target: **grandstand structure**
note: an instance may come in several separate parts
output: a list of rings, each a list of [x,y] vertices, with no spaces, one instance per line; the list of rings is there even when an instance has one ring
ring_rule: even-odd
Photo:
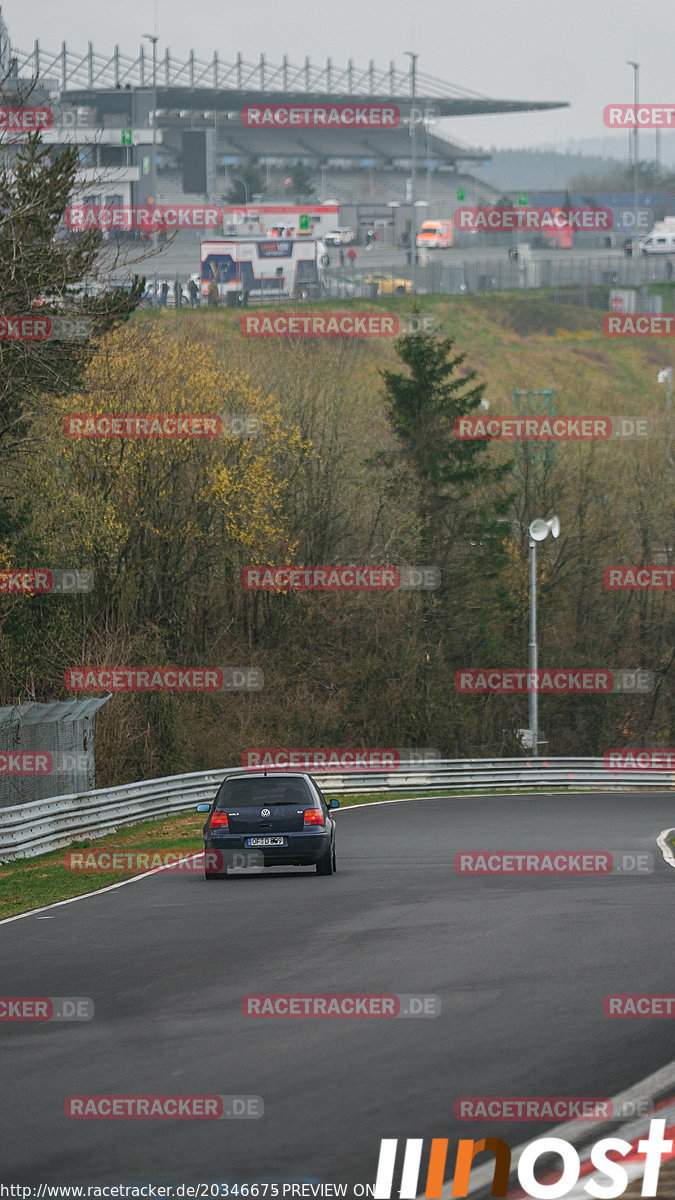
[[[60,51],[46,51],[37,40],[30,52],[11,47],[0,27],[0,49],[9,63],[3,86],[5,94],[30,80],[36,97],[47,97],[55,114],[54,126],[43,138],[56,146],[76,142],[80,150],[82,191],[97,187],[84,198],[96,203],[145,204],[151,199],[152,153],[156,154],[156,203],[180,199],[220,202],[242,166],[255,165],[264,174],[266,199],[284,194],[284,179],[298,160],[311,172],[320,198],[369,210],[356,218],[358,224],[391,218],[391,208],[409,206],[413,138],[410,131],[415,124],[417,195],[427,210],[420,216],[435,216],[434,205],[445,210],[461,188],[467,189],[475,203],[493,198],[495,190],[471,177],[471,167],[488,161],[490,154],[439,128],[439,122],[477,114],[522,113],[565,107],[567,102],[494,99],[415,70],[415,59],[402,71],[393,62],[386,67],[326,64],[270,62],[262,55],[257,63],[246,62],[240,54],[230,63],[215,52],[210,60],[200,60],[191,51],[186,59],[177,58],[166,48],[153,60],[153,45],[141,45],[136,56],[123,55],[117,45],[111,55],[96,52],[91,41],[85,54],[72,53],[63,42]],[[366,100],[370,103],[395,103],[401,114],[396,129],[250,128],[241,119],[245,105],[295,103],[332,105]],[[209,129],[214,158],[211,187],[198,195],[185,194],[181,186],[183,132]]]

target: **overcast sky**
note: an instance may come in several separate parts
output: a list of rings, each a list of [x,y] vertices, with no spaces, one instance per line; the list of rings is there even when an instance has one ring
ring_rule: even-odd
[[[675,100],[673,61],[675,18],[672,0],[560,0],[550,4],[542,0],[356,0],[117,0],[110,4],[77,0],[3,0],[2,9],[13,46],[28,52],[37,38],[46,50],[57,51],[64,39],[71,51],[85,55],[89,39],[97,52],[111,53],[116,42],[124,54],[136,56],[143,33],[152,33],[156,14],[160,57],[168,46],[173,55],[186,58],[192,48],[199,59],[210,59],[215,49],[224,61],[233,61],[238,50],[249,63],[263,54],[270,63],[279,63],[285,53],[292,63],[324,63],[329,56],[336,66],[344,66],[349,58],[364,69],[371,58],[383,70],[393,60],[400,69],[407,66],[406,49],[419,53],[418,71],[495,98],[569,101],[572,107],[548,113],[465,118],[444,124],[445,131],[477,146],[504,148],[555,144],[563,149],[568,139],[604,137],[603,151],[627,157],[628,134],[603,129],[603,106],[633,100],[633,72],[626,59],[640,62],[640,100],[661,104]],[[641,133],[641,158],[653,157],[654,132]],[[675,133],[662,132],[662,150],[669,151]]]

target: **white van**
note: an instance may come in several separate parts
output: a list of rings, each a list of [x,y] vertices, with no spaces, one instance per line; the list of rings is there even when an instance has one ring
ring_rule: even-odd
[[[666,218],[665,220],[654,225],[653,229],[639,241],[639,251],[643,254],[675,254],[675,218]]]

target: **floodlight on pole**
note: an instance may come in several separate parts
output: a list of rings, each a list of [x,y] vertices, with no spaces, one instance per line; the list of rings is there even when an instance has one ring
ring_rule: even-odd
[[[639,85],[639,70],[640,64],[631,60],[626,60],[626,65],[630,65],[633,69],[634,73],[634,100],[635,122],[633,133],[633,162],[634,206],[634,230],[637,235],[638,223],[638,200],[639,196],[638,179],[638,156],[639,134],[637,117]]]
[[[417,120],[417,111],[415,106],[416,94],[416,63],[419,56],[416,52],[405,51],[405,55],[411,58],[411,98],[410,121],[411,153],[411,211],[412,215],[411,230],[411,241],[412,253],[411,258],[413,295],[417,290],[417,245],[416,240],[415,183],[416,161],[415,138],[415,132]]]
[[[666,462],[669,473],[673,471],[673,459],[671,441],[672,392],[672,368],[668,367],[659,371],[657,378],[657,383],[667,383],[666,402]]]
[[[537,637],[536,567],[536,543],[545,540],[549,533],[556,539],[560,534],[560,523],[557,515],[547,520],[540,518],[533,519],[529,527],[529,579],[530,601],[530,628],[528,650],[528,674],[537,671],[538,656]],[[532,756],[538,757],[538,693],[536,689],[536,675],[534,675],[535,687],[528,685],[529,724]]]
[[[157,101],[156,78],[157,56],[157,47],[158,37],[156,33],[152,35],[144,34],[144,38],[152,42],[152,125],[152,159],[151,182],[153,207],[157,205],[156,148],[156,119]],[[153,215],[153,306],[157,305],[158,276],[157,271],[157,254],[158,250],[157,237],[157,225]]]

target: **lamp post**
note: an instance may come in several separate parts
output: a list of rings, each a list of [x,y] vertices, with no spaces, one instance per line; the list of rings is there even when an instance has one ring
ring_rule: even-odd
[[[143,37],[152,42],[152,93],[153,97],[152,104],[152,151],[151,180],[153,207],[157,205],[157,197],[156,190],[157,186],[156,171],[156,113],[157,103],[156,80],[157,50],[158,35],[143,35]],[[158,244],[157,239],[157,226],[153,216],[153,306],[157,305],[157,290],[158,286],[157,261]]]
[[[528,690],[529,722],[532,756],[538,758],[538,700],[537,681],[535,676],[535,687],[531,686],[531,672],[536,672],[538,659],[537,634],[536,564],[536,543],[545,539],[550,532],[555,539],[559,536],[560,528],[559,519],[555,516],[548,520],[537,518],[532,521],[529,527],[529,574],[530,614],[528,656]]]
[[[245,196],[245,205],[248,206],[248,190],[246,182],[243,178],[232,175],[230,175],[230,178],[238,182],[241,182],[244,188]]]
[[[639,138],[637,116],[639,84],[639,64],[631,60],[627,60],[627,64],[633,68],[634,74],[634,92],[635,122],[633,132],[633,173],[634,207],[634,233],[637,237],[638,209],[638,152]]]
[[[667,386],[666,399],[666,461],[668,472],[672,474],[673,468],[673,459],[671,441],[672,392],[672,368],[669,367],[658,372],[657,381],[660,383],[666,382]]]
[[[411,209],[412,213],[411,232],[411,250],[412,284],[413,294],[416,294],[417,272],[416,216],[415,212],[416,198],[416,155],[415,132],[417,113],[415,105],[416,93],[416,63],[419,56],[416,52],[405,51],[405,53],[411,60],[411,100],[410,121],[411,151]]]

